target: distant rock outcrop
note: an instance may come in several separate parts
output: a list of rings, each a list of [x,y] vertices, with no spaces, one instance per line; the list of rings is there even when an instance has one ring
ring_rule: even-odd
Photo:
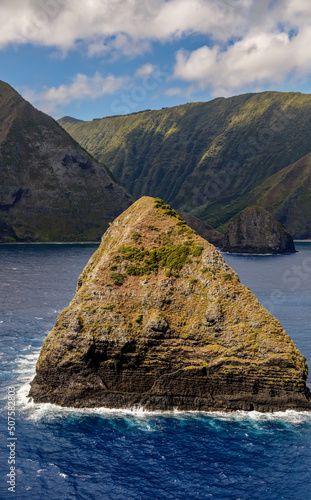
[[[101,244],[80,276],[76,294],[69,306],[60,313],[53,328],[43,344],[29,395],[38,403],[47,402],[76,407],[105,407],[124,408],[140,405],[148,409],[173,410],[248,410],[271,411],[291,409],[302,410],[311,409],[310,393],[306,387],[307,368],[306,361],[278,322],[239,281],[237,274],[227,266],[217,249],[192,231],[177,213],[158,199],[143,197],[118,217],[103,236]]]
[[[57,122],[50,117],[37,110],[26,101],[9,85],[0,81],[0,242],[29,241],[83,241],[99,240],[109,223],[131,204],[132,200],[125,190],[114,181],[108,169],[95,160],[73,140]]]
[[[275,218],[267,211],[263,208],[258,206],[253,206],[245,209],[239,214],[234,217],[231,221],[226,232],[224,239],[223,251],[234,253],[248,253],[263,254],[267,253],[271,254],[290,253],[296,252],[293,240],[291,236]]]

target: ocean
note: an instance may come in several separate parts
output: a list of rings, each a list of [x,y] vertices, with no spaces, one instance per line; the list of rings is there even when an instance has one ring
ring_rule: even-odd
[[[1,422],[0,499],[40,500],[44,499],[163,500],[214,499],[250,500],[311,499],[311,415],[306,412],[287,411],[282,413],[266,414],[256,412],[214,413],[182,412],[145,412],[143,408],[124,410],[88,409],[80,410],[33,404],[26,397],[43,341],[54,324],[57,314],[72,300],[79,274],[96,248],[93,244],[18,244],[0,246],[0,335],[1,339],[0,370]],[[278,256],[224,255],[225,260],[239,275],[242,282],[251,289],[265,307],[278,318],[311,366],[311,243],[296,243],[297,254]],[[8,402],[11,412],[8,422]]]

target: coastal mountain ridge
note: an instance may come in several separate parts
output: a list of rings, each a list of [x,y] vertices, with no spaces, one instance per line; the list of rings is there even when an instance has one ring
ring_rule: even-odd
[[[111,221],[132,203],[132,199],[124,189],[114,181],[112,174],[104,165],[95,160],[52,118],[36,109],[24,99],[7,83],[0,81],[0,242],[31,241],[83,241],[98,240]]]
[[[218,98],[208,102],[189,103],[175,107],[85,121],[64,117],[58,121],[79,143],[97,159],[106,163],[119,181],[136,200],[143,195],[159,196],[179,210],[191,213],[224,233],[231,218],[248,206],[259,204],[271,212],[295,238],[311,238],[311,210],[309,180],[309,164],[305,164],[305,175],[295,179],[295,190],[286,174],[288,168],[299,170],[301,159],[311,152],[311,98],[310,94],[273,92],[245,94],[228,98]],[[279,181],[282,188],[277,197],[277,203],[272,203],[267,190],[277,193]]]
[[[259,302],[249,289],[240,283],[238,276],[225,262],[215,247],[195,233],[175,211],[160,199],[144,197],[137,201],[115,220],[103,236],[100,247],[96,251],[79,277],[76,293],[70,304],[58,315],[55,325],[42,346],[29,396],[37,403],[52,403],[64,406],[130,408],[138,405],[150,410],[180,410],[219,411],[256,410],[260,411],[311,410],[310,393],[306,386],[307,370],[306,361],[279,323]]]

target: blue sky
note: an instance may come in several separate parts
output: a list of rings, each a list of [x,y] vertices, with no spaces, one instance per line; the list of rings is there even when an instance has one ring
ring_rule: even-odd
[[[2,27],[0,35],[0,79],[9,83],[36,107],[56,118],[67,115],[86,120],[106,116],[212,99],[216,97],[268,90],[311,92],[311,3],[307,0],[82,0],[0,0]]]

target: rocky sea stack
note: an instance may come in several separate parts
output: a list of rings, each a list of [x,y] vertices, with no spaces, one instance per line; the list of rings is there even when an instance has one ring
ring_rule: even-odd
[[[274,217],[266,210],[262,207],[254,206],[245,209],[231,220],[224,238],[223,251],[234,253],[274,254],[291,253],[295,252],[295,247],[292,237]]]
[[[248,410],[271,411],[291,409],[300,410],[311,409],[310,393],[306,387],[307,368],[306,361],[277,320],[264,309],[250,291],[240,283],[237,274],[228,267],[215,247],[196,234],[171,207],[158,199],[143,197],[117,218],[103,236],[101,244],[79,277],[77,291],[71,303],[58,317],[55,325],[43,344],[29,395],[38,403],[50,402],[65,406],[126,408],[141,404],[145,409],[170,410]]]

